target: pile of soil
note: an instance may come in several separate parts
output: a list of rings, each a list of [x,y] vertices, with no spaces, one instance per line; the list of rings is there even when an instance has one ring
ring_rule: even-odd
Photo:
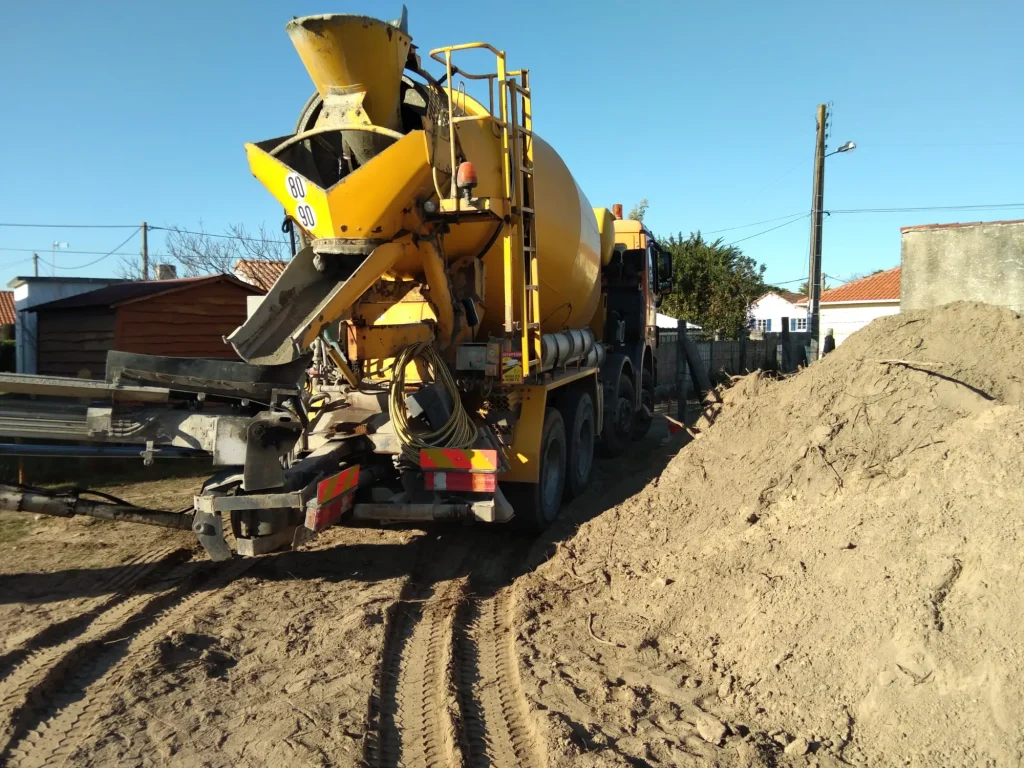
[[[877,319],[819,363],[781,380],[753,373],[721,392],[697,427],[697,437],[637,494],[583,526],[550,560],[516,585],[516,603],[521,629],[518,648],[525,690],[549,745],[550,765],[840,764],[945,766],[1018,764],[1024,755],[1024,588],[1024,451],[1024,321],[1009,309],[962,303]]]

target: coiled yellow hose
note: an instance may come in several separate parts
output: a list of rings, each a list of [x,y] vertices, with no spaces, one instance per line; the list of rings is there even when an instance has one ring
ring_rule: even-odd
[[[396,359],[389,392],[389,410],[396,434],[402,446],[402,455],[408,460],[418,466],[420,462],[420,450],[424,448],[471,448],[477,437],[476,429],[463,406],[457,385],[447,365],[430,342],[418,342],[407,347]],[[418,357],[424,361],[430,377],[444,388],[454,404],[452,413],[445,425],[436,431],[415,433],[410,426],[405,401],[405,369]]]

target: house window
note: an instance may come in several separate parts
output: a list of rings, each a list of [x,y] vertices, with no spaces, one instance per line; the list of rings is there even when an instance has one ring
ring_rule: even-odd
[[[807,330],[807,317],[802,318],[790,318],[790,331],[797,332],[802,332]]]
[[[755,322],[755,329],[759,331],[771,332],[772,322],[770,318],[768,319],[757,319]]]

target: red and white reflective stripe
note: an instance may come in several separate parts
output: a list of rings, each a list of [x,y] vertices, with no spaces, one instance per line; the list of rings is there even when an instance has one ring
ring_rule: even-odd
[[[319,482],[317,488],[317,496],[319,503],[324,504],[355,487],[358,483],[360,466],[356,465],[348,468],[334,475]]]
[[[426,472],[424,476],[426,489],[439,491],[474,492],[494,492],[497,487],[496,475],[492,473],[438,472]]]
[[[355,492],[348,492],[324,504],[313,502],[307,507],[305,519],[305,527],[314,531],[321,531],[338,521],[343,513],[352,508]]]

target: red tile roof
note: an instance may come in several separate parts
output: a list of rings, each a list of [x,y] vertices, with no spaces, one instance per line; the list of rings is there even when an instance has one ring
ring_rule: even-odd
[[[266,293],[270,289],[283,272],[288,263],[287,261],[239,259],[234,266],[234,273],[236,277],[257,287]]]
[[[898,301],[900,297],[900,266],[892,269],[874,274],[825,291],[821,295],[821,304],[830,303],[857,302],[866,301]]]
[[[767,292],[759,298],[762,298],[769,295],[775,295],[792,304],[797,304],[802,302],[806,302],[807,297],[802,294],[779,289],[780,290],[772,290]]]
[[[14,298],[14,291],[0,291],[0,326],[7,325],[14,325],[16,321]]]

